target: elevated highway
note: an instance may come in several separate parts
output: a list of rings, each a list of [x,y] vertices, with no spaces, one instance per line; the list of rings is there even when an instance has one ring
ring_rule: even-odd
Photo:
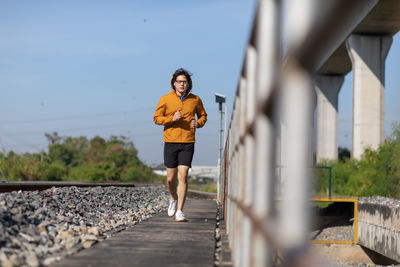
[[[358,24],[353,24],[351,33],[346,36],[322,65],[316,67],[317,116],[318,120],[317,137],[317,162],[326,159],[337,159],[337,126],[338,96],[346,74],[353,70],[353,110],[352,133],[352,158],[359,158],[366,147],[377,148],[384,138],[384,114],[385,98],[385,60],[392,43],[392,38],[400,29],[400,2],[395,0],[381,0],[379,1],[364,1],[366,9],[358,8],[351,11],[351,6],[348,12],[355,14],[352,18],[363,18]],[[339,13],[334,23],[346,24],[347,19]],[[311,61],[304,63],[314,67]],[[364,18],[365,11],[371,8]],[[327,30],[326,35],[330,35],[331,31]]]
[[[396,0],[380,0],[356,27],[351,34],[378,36],[381,35],[394,36],[400,29],[400,3]],[[350,57],[347,51],[345,41],[343,41],[336,49],[326,61],[317,71],[318,74],[323,75],[345,75],[352,70],[352,65]],[[340,24],[341,19],[339,16],[338,20]]]

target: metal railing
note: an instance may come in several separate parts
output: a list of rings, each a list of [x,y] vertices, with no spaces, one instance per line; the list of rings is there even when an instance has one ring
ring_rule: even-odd
[[[315,105],[315,92],[312,80],[313,74],[345,39],[362,18],[354,15],[357,10],[363,10],[364,14],[368,8],[372,8],[372,1],[354,0],[288,0],[284,13],[281,0],[259,0],[237,88],[221,166],[218,200],[223,205],[227,232],[232,253],[232,259],[235,266],[269,266],[278,263],[288,266],[300,266],[308,256],[309,230],[311,223],[311,212],[309,207],[311,178],[313,127],[313,113]],[[282,60],[283,49],[281,34],[283,30],[282,22],[283,13],[287,18],[288,48]],[[280,174],[282,179],[281,194],[278,199],[275,189],[277,185],[276,168],[279,164],[287,167]],[[339,15],[342,23],[336,23]],[[312,265],[308,258],[307,266]]]
[[[282,182],[282,172],[283,174],[286,167],[287,166],[276,165],[275,167],[276,169],[275,174],[276,178],[276,182],[275,193],[278,197],[281,196],[282,192],[282,187],[284,187],[284,185]],[[312,166],[311,169],[324,169],[328,170],[328,197],[332,197],[332,167],[330,166]],[[317,173],[316,177],[320,176]],[[315,178],[314,172],[313,174],[314,178]]]

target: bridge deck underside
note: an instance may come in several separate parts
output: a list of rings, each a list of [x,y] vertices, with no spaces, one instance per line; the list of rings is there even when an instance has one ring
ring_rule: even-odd
[[[352,34],[381,35],[387,35],[394,36],[400,29],[400,7],[400,1],[396,0],[380,0],[378,4],[374,8],[354,30]],[[344,42],[342,43],[325,63],[318,71],[319,74],[331,74],[344,75],[351,71],[352,65]]]

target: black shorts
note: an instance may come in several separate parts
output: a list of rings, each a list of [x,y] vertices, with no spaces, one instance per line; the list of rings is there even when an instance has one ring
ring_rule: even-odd
[[[194,152],[194,143],[165,143],[164,148],[164,163],[167,168],[175,168],[179,165],[183,165],[191,167],[192,160]]]

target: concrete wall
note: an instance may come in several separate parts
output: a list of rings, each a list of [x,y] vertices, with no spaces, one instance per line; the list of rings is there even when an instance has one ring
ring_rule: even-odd
[[[360,198],[358,206],[358,243],[363,246],[398,262],[400,262],[400,201],[381,197],[373,197],[371,198]]]

